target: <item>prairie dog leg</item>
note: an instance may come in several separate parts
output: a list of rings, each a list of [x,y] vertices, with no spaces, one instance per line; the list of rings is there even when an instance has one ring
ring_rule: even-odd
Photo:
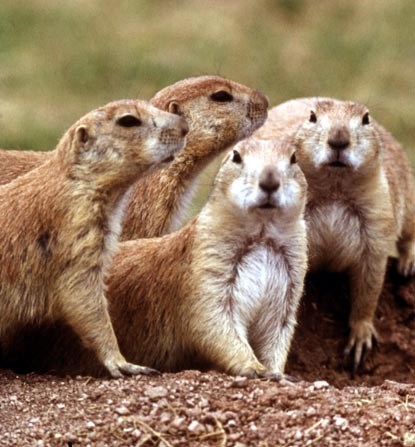
[[[100,293],[96,293],[94,298],[90,292],[86,298],[84,290],[84,293],[75,293],[72,295],[77,297],[76,303],[71,299],[65,299],[61,301],[65,303],[63,311],[65,317],[78,335],[85,346],[92,348],[95,352],[99,360],[109,372],[112,377],[119,378],[124,374],[131,375],[144,374],[146,375],[157,374],[155,370],[137,365],[128,362],[120,352],[117,340],[111,323],[106,304],[106,299],[104,295]],[[88,307],[93,303],[91,308]]]
[[[373,343],[377,341],[378,337],[374,324],[374,318],[378,300],[380,294],[383,286],[384,276],[386,270],[387,256],[372,257],[368,256],[359,264],[353,267],[350,272],[351,313],[349,319],[350,333],[348,343],[345,350],[345,355],[349,356],[353,354],[353,371],[356,371],[363,362],[363,355],[372,349]]]

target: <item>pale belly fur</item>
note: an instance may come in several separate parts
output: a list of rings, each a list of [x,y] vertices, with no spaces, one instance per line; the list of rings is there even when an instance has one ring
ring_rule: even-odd
[[[238,265],[235,283],[232,292],[232,303],[234,323],[237,330],[242,336],[247,336],[252,326],[258,324],[265,312],[274,312],[277,314],[285,308],[285,304],[284,300],[289,281],[289,277],[284,260],[281,255],[277,254],[267,246],[260,245],[244,256]]]
[[[306,217],[307,225],[307,236],[309,252],[309,267],[311,271],[325,269],[335,272],[342,272],[361,257],[363,248],[362,244],[361,225],[360,219],[342,204],[331,204],[316,208],[309,212]]]

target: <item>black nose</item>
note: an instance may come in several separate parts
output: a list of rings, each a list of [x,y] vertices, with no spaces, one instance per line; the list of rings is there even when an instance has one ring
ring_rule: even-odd
[[[272,170],[268,169],[269,170],[264,170],[264,171],[261,175],[259,181],[259,187],[265,192],[270,194],[278,190],[280,184]]]
[[[336,150],[343,150],[347,148],[350,144],[350,135],[349,131],[346,127],[342,126],[336,126],[331,129],[329,133],[327,142],[331,149]]]

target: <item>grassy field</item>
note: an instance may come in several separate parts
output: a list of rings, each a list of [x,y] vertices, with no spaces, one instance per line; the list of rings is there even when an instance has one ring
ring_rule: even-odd
[[[1,0],[0,8],[0,148],[52,149],[61,135],[77,118],[88,111],[111,100],[129,97],[150,98],[157,90],[182,78],[205,73],[215,73],[261,89],[269,96],[273,105],[294,97],[320,95],[357,100],[368,104],[374,116],[397,136],[411,150],[411,158],[415,165],[415,147],[411,138],[415,133],[415,2],[411,0],[233,0],[120,0],[24,0]]]

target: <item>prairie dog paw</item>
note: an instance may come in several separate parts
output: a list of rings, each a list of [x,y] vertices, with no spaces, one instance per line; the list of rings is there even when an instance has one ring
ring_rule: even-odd
[[[401,254],[399,258],[398,263],[397,269],[399,274],[405,277],[414,275],[415,273],[415,253],[412,253],[415,249],[410,251],[412,252],[404,254]]]
[[[345,356],[349,357],[353,355],[353,372],[356,372],[359,367],[364,363],[364,356],[372,350],[373,344],[377,342],[378,336],[372,321],[367,321],[363,320],[352,324],[348,342],[344,352]]]
[[[120,378],[126,375],[156,375],[161,374],[155,370],[150,368],[137,365],[128,362],[123,358],[118,359],[110,359],[104,362],[105,366],[113,378]]]
[[[260,364],[254,364],[256,365],[251,365],[243,367],[237,368],[233,368],[232,372],[231,373],[232,375],[241,376],[249,378],[261,378],[266,376],[264,375],[268,373],[268,369],[264,366]]]

